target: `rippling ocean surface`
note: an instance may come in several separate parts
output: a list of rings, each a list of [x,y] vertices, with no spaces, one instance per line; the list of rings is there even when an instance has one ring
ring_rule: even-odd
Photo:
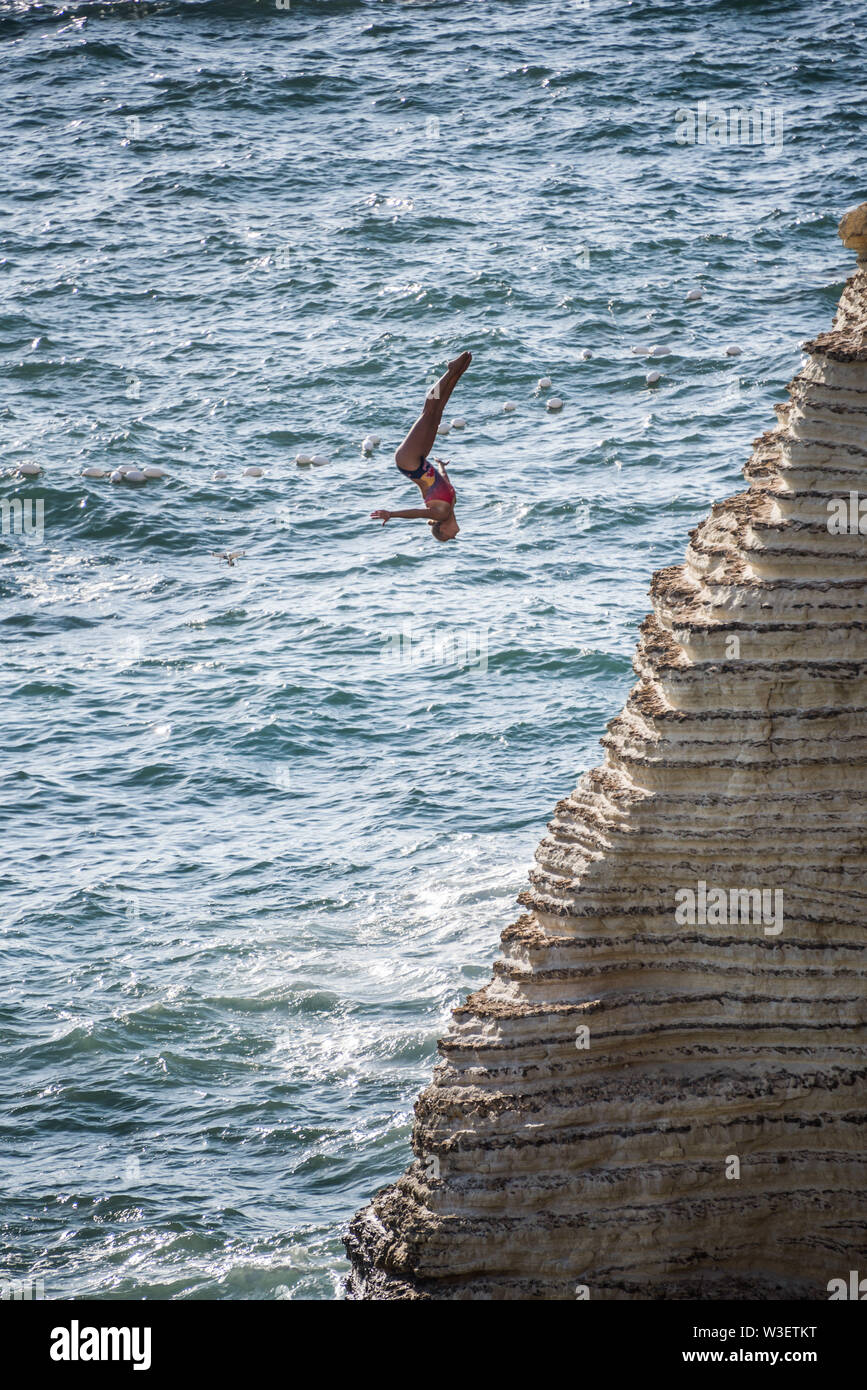
[[[0,1278],[43,1279],[48,1298],[340,1298],[345,1219],[408,1162],[412,1100],[429,1077],[448,1009],[485,980],[552,806],[600,756],[598,739],[632,684],[630,660],[652,570],[681,561],[688,533],[713,500],[740,488],[740,466],[799,362],[799,342],[826,327],[852,259],[833,235],[840,214],[866,196],[863,6],[854,0],[638,2],[324,0],[0,4],[2,499],[34,503],[26,535],[9,505],[0,542],[0,620],[3,636],[3,910],[0,922]],[[458,488],[459,541],[438,546],[422,523],[371,523],[371,509],[418,505],[391,461],[435,374],[464,346],[475,356],[446,413],[468,422],[437,444]],[[760,143],[678,142],[701,102],[765,113]],[[81,474],[126,464],[161,466],[168,476],[134,489]],[[543,375],[565,407],[546,412]],[[244,551],[231,566],[212,552]]]

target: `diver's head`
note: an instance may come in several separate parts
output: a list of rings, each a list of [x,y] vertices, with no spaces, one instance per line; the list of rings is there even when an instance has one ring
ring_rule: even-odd
[[[432,533],[437,540],[442,541],[455,539],[460,529],[453,512],[448,518],[442,521],[435,521],[430,523]]]

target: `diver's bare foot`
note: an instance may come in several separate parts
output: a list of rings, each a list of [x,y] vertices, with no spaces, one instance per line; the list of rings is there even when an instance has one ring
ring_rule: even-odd
[[[465,351],[448,363],[448,375],[453,375],[456,382],[469,366],[472,360],[472,353],[469,351]]]
[[[470,364],[472,357],[471,352],[465,351],[449,363],[446,371],[443,375],[427,394],[427,399],[436,403],[439,408],[440,415],[460,378]]]

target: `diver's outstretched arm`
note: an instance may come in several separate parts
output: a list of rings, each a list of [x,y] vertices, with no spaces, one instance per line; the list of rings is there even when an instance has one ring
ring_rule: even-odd
[[[381,519],[383,524],[392,519],[398,518],[403,519],[419,519],[424,518],[429,520],[436,519],[433,515],[431,508],[425,507],[392,511],[381,509],[371,512],[371,519]]]

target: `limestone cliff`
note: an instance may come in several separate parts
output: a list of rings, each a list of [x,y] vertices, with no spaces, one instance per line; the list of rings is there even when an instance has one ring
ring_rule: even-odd
[[[684,564],[657,572],[634,663],[638,681],[604,739],[605,761],[558,804],[521,901],[526,911],[504,934],[492,981],[454,1011],[432,1082],[417,1101],[413,1166],[354,1218],[347,1239],[350,1295],[357,1298],[516,1299],[828,1298],[828,1281],[867,1270],[864,1138],[867,1133],[867,853],[867,566],[867,540],[858,527],[860,488],[867,494],[867,203],[844,218],[839,235],[860,257],[829,332],[812,341],[774,428],[759,438],[745,470],[747,489],[715,506],[692,533]]]

